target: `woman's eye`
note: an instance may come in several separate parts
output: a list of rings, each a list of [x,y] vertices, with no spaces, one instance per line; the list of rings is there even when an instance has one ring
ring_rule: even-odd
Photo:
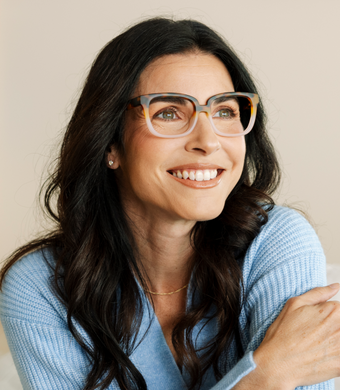
[[[214,116],[218,116],[219,117],[228,119],[229,118],[232,116],[232,112],[231,114],[230,110],[226,109],[222,109],[218,111]]]
[[[164,111],[162,111],[159,115],[158,113],[157,117],[165,120],[172,120],[177,119],[177,116],[175,112],[171,110],[166,110]]]

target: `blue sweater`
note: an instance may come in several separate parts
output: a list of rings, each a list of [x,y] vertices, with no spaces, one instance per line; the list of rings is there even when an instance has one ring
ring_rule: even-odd
[[[287,208],[276,206],[269,214],[269,220],[249,247],[245,257],[243,267],[246,301],[239,319],[241,330],[241,340],[245,353],[242,359],[237,362],[235,342],[226,353],[227,369],[224,377],[217,384],[212,369],[206,373],[200,390],[231,390],[239,380],[256,368],[253,358],[253,353],[261,343],[268,328],[278,315],[289,298],[302,294],[314,287],[326,285],[325,257],[317,236],[307,221],[296,212]],[[46,264],[39,250],[24,257],[13,266],[6,277],[0,297],[0,316],[12,355],[24,389],[48,389],[65,390],[82,389],[89,369],[89,359],[85,353],[72,336],[67,326],[67,311],[50,290],[49,281],[51,270]],[[149,390],[186,390],[189,377],[185,371],[181,374],[167,345],[157,318],[153,316],[152,324],[146,336],[130,357],[145,379]],[[211,321],[199,334],[197,341],[198,347],[206,343],[216,332],[216,323]],[[149,323],[149,313],[154,314],[148,300],[144,298],[144,314],[139,335],[143,335]],[[302,387],[298,389],[329,390],[334,389],[334,381],[330,380],[313,386]],[[90,344],[90,339],[78,324],[77,329]],[[196,325],[196,335],[202,327],[203,322]],[[109,389],[118,389],[117,383],[112,382]],[[188,290],[188,304],[190,304],[190,284]]]

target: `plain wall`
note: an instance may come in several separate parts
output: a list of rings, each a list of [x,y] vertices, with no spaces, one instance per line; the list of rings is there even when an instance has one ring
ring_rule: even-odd
[[[0,168],[1,190],[0,217],[0,260],[41,230],[41,215],[38,211],[36,199],[44,172],[55,156],[60,139],[90,64],[101,47],[129,25],[149,16],[159,15],[195,18],[215,28],[229,40],[251,71],[258,83],[269,114],[269,131],[278,151],[284,173],[282,186],[276,198],[280,204],[287,203],[300,207],[309,214],[319,235],[330,263],[340,263],[336,245],[340,230],[338,224],[340,213],[337,203],[339,192],[340,143],[339,108],[340,81],[339,77],[340,63],[340,2],[336,0],[236,1],[227,0],[208,2],[200,0],[146,1],[120,2],[109,0],[90,1],[78,0],[39,1],[35,0],[7,0],[1,2],[1,111]]]

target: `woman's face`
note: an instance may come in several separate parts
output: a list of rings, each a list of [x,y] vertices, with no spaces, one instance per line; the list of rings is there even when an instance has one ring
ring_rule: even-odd
[[[200,113],[194,130],[185,137],[168,139],[154,136],[148,129],[141,106],[126,111],[125,144],[125,153],[118,156],[113,148],[108,157],[114,161],[112,167],[115,171],[124,205],[126,207],[144,218],[151,216],[177,220],[200,221],[213,219],[220,214],[228,196],[238,181],[242,172],[245,155],[245,136],[230,138],[216,135],[205,113]],[[229,74],[222,62],[212,55],[200,53],[166,55],[154,61],[143,71],[136,89],[132,97],[154,93],[174,92],[193,96],[202,104],[206,104],[208,98],[219,93],[235,91]],[[200,170],[205,175],[205,171],[218,170],[218,175],[215,179],[199,181],[175,177],[172,173],[179,170],[183,176],[185,170],[192,177]]]

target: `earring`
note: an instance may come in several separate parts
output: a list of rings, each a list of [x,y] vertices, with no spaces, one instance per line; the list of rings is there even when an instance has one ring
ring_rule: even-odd
[[[113,165],[113,161],[111,160],[108,162],[111,167]]]

